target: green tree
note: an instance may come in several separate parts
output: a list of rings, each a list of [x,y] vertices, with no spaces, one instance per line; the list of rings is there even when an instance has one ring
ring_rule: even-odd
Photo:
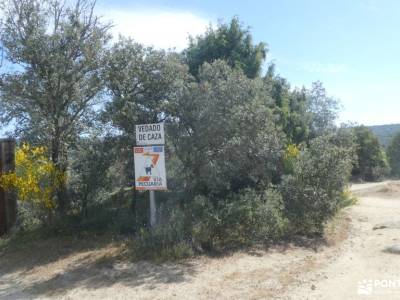
[[[273,113],[269,107],[273,101],[266,92],[261,78],[253,79],[247,78],[241,70],[233,70],[223,61],[217,61],[212,64],[205,64],[199,74],[199,82],[189,85],[177,102],[177,108],[176,121],[169,124],[170,129],[169,139],[173,142],[175,152],[182,162],[186,176],[185,185],[192,195],[207,195],[211,197],[222,198],[230,192],[236,192],[241,189],[249,187],[266,186],[279,176],[281,159],[286,135],[275,125]]]
[[[250,78],[254,78],[260,75],[262,64],[265,60],[267,51],[266,44],[260,43],[254,45],[252,36],[248,28],[244,28],[236,16],[229,23],[219,23],[215,30],[210,26],[204,35],[195,37],[190,37],[190,42],[189,46],[183,53],[192,75],[197,76],[199,72],[199,68],[206,62],[211,63],[219,59],[226,61],[229,66],[240,69]]]
[[[387,152],[390,164],[392,174],[397,177],[399,177],[400,175],[400,132],[398,132],[393,138],[389,146],[388,147]]]
[[[311,130],[310,125],[312,119],[312,115],[308,109],[308,103],[307,92],[305,88],[295,89],[291,92],[289,100],[289,114],[285,129],[284,129],[290,140],[294,143],[299,144],[309,140],[311,134]]]
[[[336,127],[335,122],[338,116],[339,108],[339,104],[338,100],[328,96],[326,90],[321,82],[318,81],[313,83],[311,89],[306,91],[308,102],[308,111],[311,115],[309,127],[311,136],[314,137],[325,134]]]
[[[71,153],[71,173],[70,184],[71,196],[84,217],[87,217],[90,205],[99,204],[105,197],[111,189],[110,187],[111,183],[109,172],[110,167],[114,162],[112,158],[113,144],[106,138],[100,138],[97,136],[88,136],[80,139],[75,148]]]
[[[271,96],[274,101],[274,105],[272,106],[275,115],[279,116],[277,122],[286,134],[289,141],[296,144],[306,141],[310,135],[310,124],[312,119],[312,115],[309,108],[309,100],[306,88],[291,90],[289,82],[285,79],[279,76],[275,76],[275,65],[270,65],[264,78],[264,82],[266,87],[267,93]]]
[[[377,180],[388,174],[389,168],[387,160],[386,155],[377,138],[372,132],[371,130],[364,126],[354,127],[354,133],[356,146],[357,160],[353,168],[352,175],[360,178],[364,180]]]
[[[121,39],[107,53],[108,58],[104,73],[105,83],[112,99],[106,104],[102,113],[102,122],[111,124],[112,128],[117,129],[118,134],[115,135],[116,158],[124,163],[124,172],[116,175],[126,184],[133,182],[132,173],[133,158],[131,150],[135,143],[135,124],[162,122],[174,115],[174,104],[183,87],[191,80],[187,66],[181,62],[180,57],[173,53],[169,53],[141,45],[129,39]]]
[[[170,110],[171,102],[173,102],[183,83],[189,80],[187,72],[187,67],[181,62],[176,54],[154,49],[149,47],[145,47],[128,39],[122,39],[112,47],[108,53],[108,59],[105,72],[106,85],[112,96],[112,101],[106,104],[105,111],[103,118],[107,121],[111,121],[112,125],[132,137],[134,136],[134,129],[136,124],[158,122],[162,121],[169,116],[165,113]]]
[[[52,161],[60,171],[65,172],[68,164],[67,151],[89,124],[95,114],[92,108],[101,101],[99,95],[103,88],[101,76],[104,64],[104,48],[110,37],[107,32],[110,25],[102,24],[94,14],[94,1],[85,0],[77,1],[73,6],[57,0],[7,0],[2,3],[4,18],[2,23],[0,41],[4,47],[7,60],[18,66],[11,72],[2,74],[0,83],[1,97],[0,113],[1,121],[5,123],[16,122],[16,135],[48,147]],[[65,185],[58,190],[58,208],[64,212],[66,202]]]
[[[323,135],[310,141],[310,146],[302,150],[294,163],[293,173],[288,176],[285,176],[280,187],[282,192],[285,205],[285,215],[289,218],[291,233],[294,234],[298,233],[305,234],[322,232],[324,223],[337,212],[342,195],[348,181],[351,171],[353,155],[353,149],[348,144],[348,137],[340,131],[336,134]]]

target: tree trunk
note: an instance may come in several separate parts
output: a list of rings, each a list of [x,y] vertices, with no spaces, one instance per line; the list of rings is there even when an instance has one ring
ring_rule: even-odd
[[[86,191],[85,194],[82,199],[82,216],[83,218],[87,218],[88,216],[88,195]]]
[[[0,186],[0,236],[10,231],[11,227],[15,224],[17,215],[17,202],[15,193],[11,191],[5,191]],[[11,139],[0,139],[0,174],[5,173],[15,172],[15,140]]]
[[[57,170],[61,174],[65,174],[67,169],[66,161],[66,157],[62,157],[63,155],[61,149],[61,145],[60,138],[57,136],[52,140],[51,158]],[[56,195],[57,204],[57,208],[60,215],[63,216],[65,215],[67,206],[67,199],[68,201],[66,184],[63,180],[57,187]]]

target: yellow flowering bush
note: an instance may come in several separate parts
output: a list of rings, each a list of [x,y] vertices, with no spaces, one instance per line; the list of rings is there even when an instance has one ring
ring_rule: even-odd
[[[345,187],[341,194],[340,208],[341,207],[345,207],[349,206],[354,205],[356,204],[358,200],[356,196],[352,194],[350,189],[347,185],[347,187]]]
[[[16,171],[8,174],[4,174],[0,176],[0,185],[6,190],[16,189],[15,190],[20,201],[26,201],[31,203],[40,208],[47,210],[53,210],[55,207],[54,195],[59,186],[61,186],[65,181],[65,174],[57,169],[55,165],[47,156],[47,149],[44,147],[32,147],[26,143],[16,150]]]
[[[295,161],[298,157],[300,153],[300,147],[294,144],[289,144],[287,147],[283,157],[283,162],[285,173],[292,173],[293,171],[294,163]]]

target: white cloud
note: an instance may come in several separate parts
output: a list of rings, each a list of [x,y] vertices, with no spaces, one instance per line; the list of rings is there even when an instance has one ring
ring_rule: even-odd
[[[378,1],[374,0],[364,0],[361,2],[361,6],[366,10],[370,12],[377,12],[378,10]]]
[[[302,60],[296,60],[288,59],[280,57],[276,57],[272,55],[268,56],[274,61],[275,61],[278,67],[281,65],[289,67],[294,70],[301,71],[309,73],[322,74],[335,74],[342,73],[350,71],[349,67],[347,65],[339,63],[331,63]]]
[[[159,9],[155,10],[109,9],[101,8],[97,13],[102,16],[104,20],[111,21],[115,25],[112,29],[112,34],[116,37],[120,34],[126,37],[131,37],[136,41],[147,45],[165,49],[176,48],[176,50],[183,50],[188,44],[188,36],[191,35],[195,36],[204,33],[210,21],[191,12],[183,11],[163,10]]]
[[[314,73],[326,73],[333,74],[345,72],[349,69],[347,66],[343,64],[327,63],[306,62],[302,63],[299,63],[297,67],[307,72]]]

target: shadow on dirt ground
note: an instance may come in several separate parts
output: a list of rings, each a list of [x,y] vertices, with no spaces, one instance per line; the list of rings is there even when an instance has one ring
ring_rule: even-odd
[[[23,297],[21,291],[26,295],[33,297],[50,296],[57,297],[72,289],[80,287],[88,290],[111,286],[117,283],[121,285],[127,285],[131,287],[142,286],[149,289],[160,283],[178,283],[186,280],[195,274],[195,266],[188,262],[155,264],[150,262],[131,262],[127,259],[120,256],[124,248],[122,242],[108,242],[103,239],[86,240],[79,238],[50,238],[35,242],[27,241],[26,247],[21,247],[20,240],[17,246],[11,246],[0,253],[0,298],[15,299]]]
[[[31,295],[42,295],[55,296],[64,294],[67,291],[79,287],[89,290],[113,286],[115,284],[128,286],[132,288],[139,286],[149,289],[153,289],[157,284],[173,283],[177,283],[185,281],[195,273],[194,265],[188,263],[170,264],[154,265],[150,263],[143,262],[135,263],[122,263],[106,264],[95,262],[90,264],[84,263],[77,266],[73,266],[68,268],[46,280],[33,283],[31,286],[25,288],[24,291]]]
[[[139,261],[133,262],[130,258],[128,244],[123,240],[115,240],[108,236],[92,237],[52,237],[33,239],[22,239],[0,250],[0,298],[9,299],[36,298],[48,297],[53,298],[59,298],[66,295],[75,290],[84,290],[88,292],[110,287],[146,290],[150,292],[154,289],[162,289],[167,285],[192,284],[199,273],[210,272],[218,271],[218,265],[224,261],[233,261],[242,256],[266,259],[269,254],[280,256],[288,255],[296,249],[303,249],[307,252],[318,252],[326,246],[330,246],[345,239],[351,222],[344,213],[337,220],[329,225],[325,236],[303,237],[299,236],[270,246],[263,245],[242,249],[219,255],[201,256],[176,262],[157,263],[146,261]],[[290,283],[294,271],[282,277],[283,286]],[[300,266],[306,265],[312,267],[309,261],[305,260]]]

